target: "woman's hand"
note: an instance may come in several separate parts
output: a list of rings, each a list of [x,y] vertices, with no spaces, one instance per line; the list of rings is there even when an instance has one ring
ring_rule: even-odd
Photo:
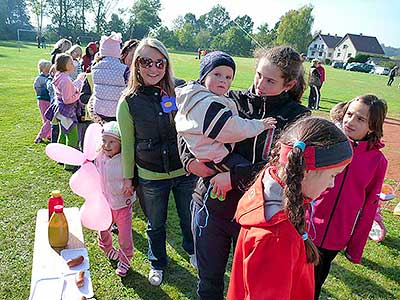
[[[123,178],[123,195],[127,197],[128,197],[132,196],[134,191],[134,187],[132,185],[132,179]]]
[[[210,182],[213,186],[212,192],[216,197],[217,198],[221,196],[224,200],[226,197],[226,193],[232,189],[230,174],[229,172],[224,172],[226,173],[222,173],[218,174],[211,179]]]
[[[191,173],[197,176],[202,177],[208,177],[213,175],[217,172],[216,171],[208,167],[202,162],[196,159],[193,159],[188,163],[187,170]]]

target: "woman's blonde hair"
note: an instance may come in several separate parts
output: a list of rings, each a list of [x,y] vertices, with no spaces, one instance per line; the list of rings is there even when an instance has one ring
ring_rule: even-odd
[[[67,51],[66,52],[66,53],[72,56],[72,53],[77,53],[81,58],[83,53],[83,52],[81,47],[78,45],[74,45]]]
[[[58,41],[57,42],[54,46],[54,49],[58,49],[63,53],[70,49],[72,46],[72,42],[67,39],[63,38]]]
[[[138,91],[139,88],[144,85],[144,83],[139,71],[139,65],[138,60],[141,56],[144,48],[149,47],[153,48],[157,50],[164,56],[167,61],[166,69],[165,70],[165,74],[158,84],[158,86],[167,93],[168,96],[175,96],[173,76],[173,71],[169,55],[167,50],[163,43],[158,40],[153,38],[147,37],[140,41],[135,51],[131,68],[131,74],[128,81],[128,85],[123,94],[123,98],[131,95]]]

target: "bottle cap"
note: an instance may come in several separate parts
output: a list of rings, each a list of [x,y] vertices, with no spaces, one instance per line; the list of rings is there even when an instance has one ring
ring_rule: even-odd
[[[51,196],[55,198],[61,197],[61,192],[58,190],[54,190],[51,192]]]
[[[57,213],[62,213],[63,211],[63,205],[57,205],[55,206],[54,207],[54,212]]]

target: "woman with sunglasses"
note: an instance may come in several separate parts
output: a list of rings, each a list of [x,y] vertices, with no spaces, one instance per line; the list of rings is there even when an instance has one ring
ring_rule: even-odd
[[[166,223],[168,207],[169,193],[173,193],[180,221],[183,239],[182,245],[184,249],[190,256],[192,263],[194,250],[191,228],[190,202],[197,179],[194,175],[186,176],[179,157],[177,142],[177,133],[175,128],[174,119],[176,107],[175,100],[173,72],[168,53],[164,45],[158,40],[151,38],[145,38],[139,44],[134,54],[128,86],[120,100],[117,110],[117,118],[121,133],[123,172],[125,190],[132,192],[135,188],[142,208],[148,220],[147,230],[149,251],[148,256],[151,266],[148,279],[150,283],[155,286],[160,285],[163,279],[163,272],[167,265],[166,242]],[[137,179],[133,188],[132,184],[132,178]]]

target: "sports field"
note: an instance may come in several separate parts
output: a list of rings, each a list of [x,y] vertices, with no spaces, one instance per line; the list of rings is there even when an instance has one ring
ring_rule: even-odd
[[[40,58],[49,59],[51,48],[39,49],[32,44],[25,44],[19,49],[16,43],[0,41],[0,223],[0,299],[28,299],[30,285],[36,213],[38,209],[46,207],[49,194],[53,189],[61,189],[67,207],[82,205],[83,199],[73,194],[67,184],[71,174],[63,170],[61,166],[47,158],[44,153],[45,144],[34,144],[33,141],[40,127],[41,123],[33,88],[33,81],[37,73],[36,65]],[[196,299],[196,271],[192,268],[184,251],[180,246],[181,242],[178,218],[171,200],[167,231],[168,239],[167,249],[170,261],[163,284],[159,287],[150,286],[147,280],[149,265],[147,261],[147,244],[145,219],[138,204],[134,206],[133,224],[135,251],[132,267],[126,278],[121,279],[114,274],[115,265],[108,262],[97,245],[96,232],[84,230],[85,244],[88,250],[91,264],[90,270],[96,299],[141,299],[145,300],[184,299]],[[385,240],[378,244],[368,241],[362,265],[353,265],[341,255],[336,259],[323,291],[322,299],[400,299],[400,219],[393,216],[390,210],[399,200],[395,199],[383,209],[384,220],[388,233]],[[389,117],[400,120],[400,89],[396,87],[400,81],[399,76],[391,88],[386,86],[387,76],[359,73],[335,69],[325,66],[327,81],[322,88],[321,115],[328,111],[335,103],[348,100],[365,93],[374,93],[387,100],[389,107]],[[197,79],[199,62],[195,57],[195,53],[172,53],[171,55],[176,76],[187,80]],[[233,85],[233,89],[244,89],[250,86],[253,79],[255,66],[254,60],[249,58],[235,58],[237,65],[237,72]],[[308,89],[302,102],[307,103]],[[226,273],[226,284],[230,274]]]

